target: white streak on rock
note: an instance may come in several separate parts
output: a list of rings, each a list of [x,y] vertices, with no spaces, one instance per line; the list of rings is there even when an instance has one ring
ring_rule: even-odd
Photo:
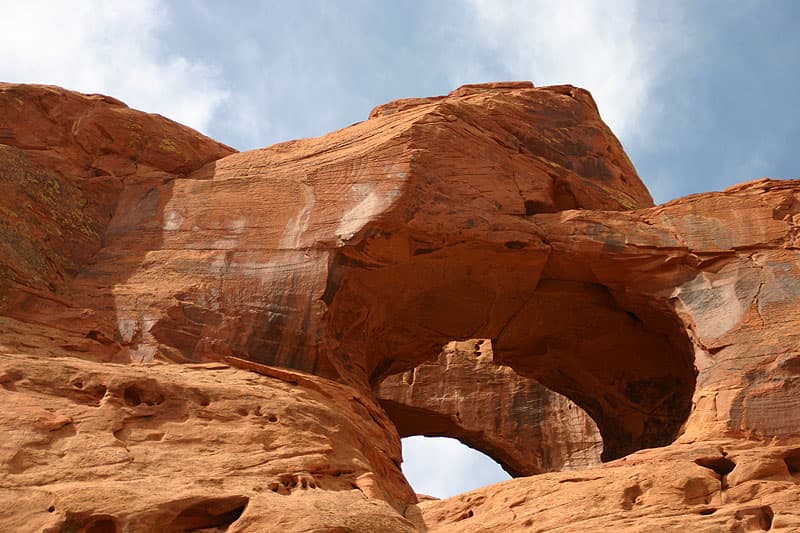
[[[362,196],[362,199],[351,208],[345,212],[336,231],[337,237],[342,240],[347,240],[360,230],[369,222],[390,208],[393,203],[400,195],[400,190],[396,185],[387,190],[377,184],[355,184],[352,189],[356,196]]]
[[[166,215],[163,229],[166,231],[174,231],[179,230],[184,219],[184,218],[181,214],[176,211],[171,211]]]
[[[297,249],[301,247],[302,236],[308,228],[310,222],[315,201],[314,191],[312,187],[305,183],[301,183],[304,204],[296,216],[289,219],[279,242],[279,248],[284,249]]]

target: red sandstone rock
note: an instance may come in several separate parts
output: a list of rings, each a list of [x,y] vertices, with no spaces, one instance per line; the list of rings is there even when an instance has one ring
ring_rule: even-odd
[[[83,299],[70,289],[82,269],[96,260],[114,237],[111,230],[130,219],[143,220],[152,198],[141,204],[127,204],[133,191],[151,190],[234,151],[166,118],[133,110],[113,98],[97,95],[84,95],[49,86],[0,84],[0,266],[0,312],[5,315],[23,317],[26,322],[53,322],[60,318],[66,329],[83,337],[93,330],[108,340],[114,335],[99,332],[105,328],[83,327],[96,319],[86,315],[96,313],[98,306],[90,304],[79,310]],[[108,300],[111,295],[106,287],[104,297]]]
[[[425,501],[419,504],[428,531],[464,532],[527,531],[580,531],[584,530],[638,532],[645,531],[796,531],[800,526],[800,477],[796,465],[800,451],[799,446],[767,446],[756,441],[731,439],[686,445],[676,444],[663,448],[641,451],[603,466],[579,472],[561,472],[511,480],[443,500]],[[734,480],[738,471],[759,472],[742,483]]]
[[[369,120],[317,139],[293,141],[241,154],[161,117],[133,111],[113,99],[36,86],[0,84],[0,414],[5,432],[0,453],[0,495],[5,503],[1,529],[168,531],[209,528],[248,531],[542,530],[599,528],[613,530],[738,530],[796,528],[800,437],[800,181],[761,180],[656,206],[587,92],[570,86],[536,88],[518,82],[464,87],[445,97],[409,100],[376,108]],[[373,393],[387,377],[418,368],[425,376],[444,345],[465,339],[492,339],[492,374],[514,373],[493,391],[502,404],[516,397],[509,385],[538,383],[574,402],[593,418],[603,438],[603,459],[616,461],[578,473],[551,473],[512,481],[446,500],[417,501],[399,471],[399,434]],[[571,445],[549,441],[530,444],[551,456],[516,454],[518,473],[557,468]],[[520,414],[514,409],[492,413],[498,424],[470,437],[472,445],[497,453]],[[431,373],[442,387],[476,393],[460,374]],[[485,406],[476,395],[458,431],[477,428],[476,414]],[[404,434],[424,433],[427,426],[393,414]],[[434,416],[450,416],[455,405],[442,403]],[[413,394],[396,394],[408,406],[418,405]],[[532,415],[542,432],[550,416]]]
[[[599,464],[602,450],[602,439],[594,422],[584,411],[567,398],[548,389],[532,379],[523,377],[507,366],[495,364],[489,339],[450,343],[434,362],[423,363],[411,370],[385,378],[376,392],[382,406],[395,424],[401,437],[417,435],[451,437],[480,450],[496,460],[514,477],[538,474],[549,471],[582,469]]]
[[[309,531],[355,524],[362,530],[413,531],[401,514],[413,496],[399,469],[400,444],[393,427],[374,400],[351,389],[314,376],[278,369],[264,376],[220,364],[122,366],[68,358],[6,353],[0,359],[0,423],[4,429],[0,449],[0,531],[148,531],[225,530],[235,522],[231,531]],[[365,476],[372,480],[369,488],[364,487]]]

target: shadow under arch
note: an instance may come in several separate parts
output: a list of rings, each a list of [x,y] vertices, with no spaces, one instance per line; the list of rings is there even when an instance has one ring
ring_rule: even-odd
[[[482,242],[458,244],[417,254],[402,263],[370,269],[355,262],[342,262],[337,272],[337,286],[329,303],[328,326],[342,354],[363,366],[373,387],[390,375],[409,370],[426,361],[434,360],[444,345],[454,339],[493,339],[495,360],[569,398],[586,411],[597,424],[604,442],[602,461],[616,459],[639,449],[669,445],[678,435],[689,414],[696,378],[692,345],[670,302],[605,284],[590,276],[561,276],[546,267],[550,251]]]

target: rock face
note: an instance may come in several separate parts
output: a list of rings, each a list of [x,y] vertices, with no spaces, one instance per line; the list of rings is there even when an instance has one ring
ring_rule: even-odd
[[[582,409],[567,398],[548,389],[532,379],[521,376],[509,367],[494,363],[490,339],[448,343],[435,362],[423,363],[411,370],[388,377],[380,384],[376,393],[381,405],[395,424],[401,437],[417,435],[451,437],[482,451],[496,460],[514,477],[538,474],[551,471],[580,469],[598,465],[603,446],[602,439],[595,423]]]
[[[392,424],[375,402],[354,392],[351,388],[292,371],[267,369],[264,376],[220,364],[132,366],[95,363],[72,358],[41,358],[5,353],[0,364],[3,439],[0,445],[2,472],[0,529],[4,531],[220,531],[235,523],[234,531],[322,530],[352,524],[365,531],[414,531],[399,513],[406,505],[396,502],[399,494],[405,502],[414,498],[399,469],[400,445]]]
[[[369,120],[321,137],[240,153],[161,117],[132,110],[112,98],[47,87],[0,84],[0,395],[4,432],[0,460],[2,530],[89,531],[414,531],[571,530],[594,526],[614,530],[753,530],[800,528],[800,182],[765,179],[656,206],[587,92],[570,86],[536,88],[526,82],[465,86],[444,97],[401,100],[374,109]],[[517,475],[594,465],[581,473],[548,472],[441,501],[418,501],[400,472],[400,435],[453,435],[489,453]],[[486,338],[476,356],[462,341]]]

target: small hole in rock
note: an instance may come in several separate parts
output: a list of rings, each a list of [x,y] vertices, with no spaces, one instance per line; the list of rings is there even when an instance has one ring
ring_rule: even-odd
[[[106,385],[96,384],[84,388],[81,394],[81,399],[88,404],[96,407],[99,406],[107,391]]]
[[[761,508],[759,517],[761,529],[766,531],[770,530],[772,527],[774,516],[774,512],[770,506],[765,506]]]
[[[709,457],[696,459],[695,462],[698,465],[712,470],[721,476],[724,476],[730,473],[736,466],[734,462],[727,458],[722,456],[718,457]]]
[[[524,202],[525,214],[526,216],[530,216],[539,213],[544,213],[553,211],[553,207],[544,202],[535,200],[527,200]]]
[[[238,496],[233,497],[209,498],[194,502],[184,509],[164,530],[169,531],[189,531],[216,528],[215,531],[225,531],[232,524],[240,518],[249,502],[248,497]]]
[[[277,416],[273,415],[270,415],[268,419],[268,421],[273,423],[278,421],[278,420]]]
[[[468,510],[468,511],[462,513],[458,516],[456,520],[458,521],[463,520],[470,518],[474,516],[474,512],[472,510]]]
[[[135,387],[129,387],[124,390],[123,396],[125,403],[130,406],[136,406],[141,404],[142,402],[139,392]]]
[[[787,455],[784,459],[785,462],[789,471],[792,475],[796,475],[800,474],[800,450],[794,450]]]
[[[703,515],[705,516],[714,514],[717,510],[716,508],[706,508],[698,511],[698,514]]]
[[[119,530],[115,519],[107,516],[102,516],[93,518],[90,523],[88,523],[84,529],[85,533],[117,533]]]
[[[108,345],[114,343],[112,341],[100,332],[96,330],[92,330],[87,333],[86,337],[102,344]]]
[[[623,493],[623,499],[622,506],[625,510],[629,510],[633,509],[634,505],[640,503],[639,500],[643,493],[642,489],[639,485],[635,485],[625,489]]]
[[[143,403],[147,405],[159,405],[165,400],[162,394],[156,390],[149,390],[138,385],[130,385],[124,389],[123,396],[125,403],[129,406],[136,406]]]
[[[47,511],[50,513],[54,512],[55,510],[55,506],[52,505],[48,507]]]
[[[640,324],[643,322],[642,321],[636,313],[630,311],[626,311],[626,314],[635,322]]]

